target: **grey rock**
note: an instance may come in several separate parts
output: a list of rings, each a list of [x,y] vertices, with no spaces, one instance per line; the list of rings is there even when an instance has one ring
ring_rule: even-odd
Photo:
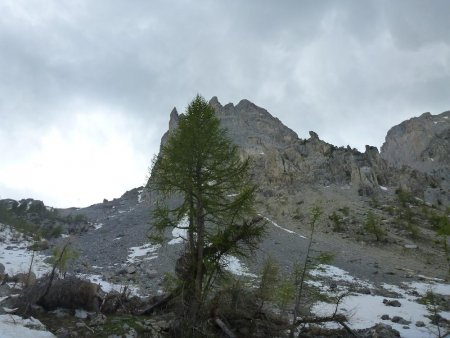
[[[137,270],[135,266],[129,266],[126,268],[126,272],[129,274],[133,274],[136,273]]]
[[[0,274],[4,274],[5,272],[5,267],[1,262],[0,264]]]
[[[148,278],[152,279],[158,277],[160,275],[158,271],[154,269],[145,269],[145,274],[146,274]]]
[[[124,336],[126,338],[137,338],[138,336],[138,335],[135,329],[132,328],[131,330],[127,332]]]
[[[395,316],[393,317],[392,317],[391,321],[395,323],[397,323],[403,325],[408,325],[412,322],[406,320],[403,318],[399,316]]]
[[[86,311],[82,309],[76,309],[75,312],[75,317],[81,319],[85,319],[89,316],[88,315],[87,311]]]
[[[386,314],[385,314],[381,316],[381,319],[384,320],[389,320],[390,318],[390,316]]]
[[[425,323],[422,321],[416,321],[415,325],[417,326],[415,327],[425,327]]]
[[[397,307],[401,307],[401,303],[397,300],[390,300],[384,299],[383,302],[386,306]]]
[[[397,338],[401,337],[399,332],[396,330],[392,328],[392,326],[386,324],[380,323],[377,324],[371,328],[359,331],[358,333],[360,337],[365,338]]]
[[[92,326],[97,326],[102,325],[106,323],[107,317],[104,315],[100,313],[99,313],[89,321],[89,325]]]

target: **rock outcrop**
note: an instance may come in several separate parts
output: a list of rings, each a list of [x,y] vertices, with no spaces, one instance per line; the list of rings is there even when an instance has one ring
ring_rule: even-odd
[[[415,195],[433,203],[446,203],[441,184],[436,175],[429,175],[429,171],[421,170],[413,166],[404,169],[402,165],[392,165],[392,161],[399,163],[395,156],[401,158],[403,152],[396,149],[404,143],[410,144],[409,135],[403,139],[396,135],[403,135],[402,130],[418,129],[415,125],[407,126],[401,125],[393,128],[387,138],[390,142],[385,143],[383,157],[375,146],[367,146],[363,153],[349,147],[337,147],[321,140],[317,133],[310,131],[309,139],[301,139],[294,131],[287,127],[278,119],[274,117],[266,110],[245,99],[240,101],[237,105],[230,103],[223,105],[214,96],[209,103],[214,109],[223,127],[227,129],[228,135],[239,147],[243,158],[250,157],[254,165],[254,179],[265,197],[285,195],[292,195],[309,187],[314,190],[332,187],[346,190],[348,195],[351,191],[356,196],[373,196],[379,194],[389,186],[393,192],[399,188],[409,191]],[[430,119],[432,126],[441,124],[439,132],[431,131],[431,127],[423,128],[426,135],[431,134],[436,136],[428,137],[430,141],[423,144],[417,141],[423,153],[427,149],[432,149],[437,163],[448,158],[445,142],[448,142],[448,129],[443,127],[447,122],[447,112],[436,117],[426,114],[425,119]],[[162,138],[161,145],[165,143],[170,133],[177,127],[179,115],[174,107],[170,115],[169,129]]]
[[[448,202],[448,198],[447,194],[450,188],[450,111],[437,115],[432,115],[429,113],[425,113],[420,116],[409,119],[390,129],[386,137],[385,142],[381,148],[381,157],[387,161],[390,165],[399,168],[406,166],[427,174],[435,178],[437,183],[425,189],[424,194],[424,198],[429,202],[433,204],[439,203],[443,204]]]
[[[247,100],[240,101],[236,106],[230,103],[223,107],[215,96],[210,102],[221,122],[222,126],[228,130],[228,134],[241,149],[243,156],[250,156],[255,164],[255,171],[261,185],[266,187],[279,185],[297,189],[302,185],[331,186],[329,185],[347,186],[360,195],[370,196],[380,191],[380,186],[400,186],[423,195],[421,187],[429,185],[427,177],[418,172],[413,179],[406,180],[398,178],[404,173],[400,170],[388,170],[388,163],[380,155],[376,147],[367,146],[364,154],[349,147],[336,147],[320,139],[316,133],[311,130],[309,139],[304,140],[299,138],[296,133],[284,125],[264,109],[259,107]]]

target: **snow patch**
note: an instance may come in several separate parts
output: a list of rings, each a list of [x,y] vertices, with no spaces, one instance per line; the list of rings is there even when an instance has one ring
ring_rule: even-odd
[[[4,242],[0,242],[0,261],[5,267],[5,272],[10,275],[14,275],[23,272],[28,272],[31,261],[34,253],[26,248],[30,246],[34,243],[25,239],[22,234],[10,227],[5,225],[1,225],[0,238],[4,238]],[[32,270],[38,278],[49,272],[51,268],[50,264],[45,263],[46,256],[35,252],[33,262]]]
[[[310,275],[316,277],[327,277],[337,281],[345,282],[355,284],[369,288],[374,288],[374,285],[366,281],[362,280],[350,275],[347,271],[331,265],[319,264],[317,268],[309,272]]]
[[[0,330],[2,338],[19,338],[17,337],[26,338],[51,338],[56,337],[51,332],[47,331],[45,326],[38,320],[32,317],[25,319],[20,317],[16,315],[0,315]]]
[[[306,237],[291,230],[285,228],[279,225],[267,217],[260,215],[262,217],[266,220],[273,224],[276,227],[288,233],[296,235],[302,238],[306,239]]]
[[[180,244],[187,240],[187,229],[186,229],[189,225],[189,221],[187,216],[186,216],[181,219],[179,223],[172,231],[172,233],[173,239],[168,242],[169,245],[178,244]]]
[[[132,247],[128,249],[130,252],[128,256],[127,261],[129,263],[134,263],[137,259],[139,257],[149,256],[144,258],[144,260],[147,260],[154,259],[157,255],[153,253],[159,249],[162,246],[158,244],[156,246],[149,243],[138,247]]]
[[[381,190],[386,191],[388,190],[388,188],[384,186],[380,186],[382,185],[379,186]]]
[[[101,227],[102,229],[103,223],[96,223],[93,225],[95,230],[99,230]]]
[[[338,312],[346,315],[349,320],[349,326],[353,329],[362,329],[371,327],[377,323],[382,322],[391,326],[400,332],[402,337],[410,338],[417,337],[430,338],[436,336],[435,332],[435,328],[431,323],[428,317],[429,313],[426,306],[416,301],[420,298],[410,294],[413,289],[418,292],[420,296],[431,290],[436,294],[445,295],[450,295],[450,285],[436,282],[430,280],[430,282],[418,282],[404,283],[400,286],[385,284],[380,285],[383,289],[394,292],[400,296],[400,298],[392,298],[380,296],[354,293],[344,298],[338,308]],[[316,269],[311,271],[311,275],[317,277],[327,277],[333,280],[346,282],[365,286],[371,288],[375,287],[366,281],[353,277],[346,271],[336,267],[328,265],[321,265]],[[311,311],[317,315],[328,316],[335,312],[335,305],[323,302],[317,302],[313,307]],[[392,319],[393,316],[400,316],[406,320],[411,322],[406,330],[405,325],[389,321],[382,321],[381,316],[385,314],[389,315]],[[329,291],[329,288],[320,281],[312,281],[313,285],[318,286],[324,293],[337,295],[348,288],[338,288],[334,293]],[[401,307],[394,307],[386,306],[383,302],[384,299],[392,300],[396,299],[401,303]],[[423,321],[426,327],[415,327],[416,321]],[[450,312],[440,312],[441,316],[450,318]],[[337,327],[333,323],[325,325],[330,328]],[[309,280],[307,284],[312,284]]]
[[[138,191],[138,197],[137,195],[138,199],[138,202],[139,204],[143,202],[142,193],[143,193],[143,189],[142,189]]]
[[[105,281],[103,276],[96,274],[77,274],[78,277],[84,279],[88,280],[93,283],[98,284],[104,292],[108,293],[113,291],[122,292],[124,289],[125,285],[121,285],[112,283]],[[136,295],[136,296],[140,295],[140,289],[136,286],[130,285],[126,285],[128,289],[131,293],[131,295]]]
[[[225,269],[232,273],[236,275],[251,277],[257,277],[256,275],[249,272],[247,267],[242,263],[241,263],[239,259],[233,256],[229,255],[225,255],[222,259],[221,263],[225,265]]]

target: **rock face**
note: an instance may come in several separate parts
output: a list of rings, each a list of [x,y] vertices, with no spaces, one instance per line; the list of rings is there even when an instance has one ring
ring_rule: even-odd
[[[336,147],[321,140],[315,132],[310,131],[310,138],[305,140],[299,138],[296,133],[284,125],[265,110],[246,100],[240,101],[236,106],[230,103],[223,107],[215,96],[210,102],[221,122],[222,126],[228,129],[229,136],[239,145],[242,151],[242,156],[249,156],[254,160],[257,176],[262,186],[271,187],[279,185],[298,188],[302,185],[328,186],[332,185],[345,186],[356,192],[361,196],[370,196],[380,191],[380,186],[397,186],[402,183],[408,190],[417,191],[428,184],[426,176],[418,174],[414,180],[407,174],[408,179],[399,178],[403,173],[399,170],[388,170],[388,163],[380,155],[376,147],[367,146],[364,154],[349,147]]]
[[[431,203],[448,203],[446,193],[450,188],[450,111],[437,115],[432,115],[429,113],[425,113],[420,116],[409,119],[390,129],[386,137],[385,142],[381,148],[381,157],[387,161],[390,165],[399,168],[403,166],[408,166],[414,169],[432,176],[438,181],[440,188],[435,184],[424,191],[425,199]]]
[[[361,153],[354,149],[346,148],[338,148],[321,140],[315,132],[311,131],[309,139],[305,140],[300,139],[295,132],[288,128],[264,109],[259,107],[247,100],[240,101],[236,106],[230,103],[223,107],[215,96],[210,102],[220,120],[223,127],[227,129],[229,135],[240,147],[243,157],[249,156],[254,160],[256,175],[264,186],[288,185],[293,186],[308,184],[327,186],[334,184],[341,185],[349,185],[361,195],[371,195],[380,189],[378,184],[388,184],[388,178],[383,171],[386,167],[386,162],[380,158],[377,148],[366,146],[366,153]]]
[[[381,148],[381,156],[392,165],[398,167],[405,165],[409,166],[417,170],[428,173],[442,169],[449,169],[450,163],[450,110],[439,115],[432,115],[426,112],[419,117],[412,118],[395,126],[388,131],[385,142]]]
[[[236,105],[229,103],[223,106],[215,96],[208,102],[214,109],[223,127],[227,129],[229,137],[240,147],[242,157],[250,157],[254,164],[254,177],[264,196],[269,197],[294,191],[304,190],[306,186],[317,188],[335,186],[355,192],[359,196],[372,196],[382,192],[385,186],[405,189],[413,192],[422,198],[430,193],[430,189],[436,189],[438,183],[424,172],[411,169],[401,169],[400,166],[390,168],[389,156],[381,156],[376,147],[366,146],[364,154],[355,149],[334,146],[320,139],[316,133],[311,130],[309,139],[300,139],[294,131],[282,124],[280,120],[274,117],[266,110],[247,100],[242,100]],[[169,129],[164,135],[161,141],[161,146],[165,143],[170,132],[176,128],[178,123],[178,113],[174,107],[170,115]],[[445,151],[445,145],[435,137],[433,142],[436,155],[443,159],[449,156]],[[384,149],[392,149],[386,153],[398,154],[395,144],[390,146],[386,145]],[[438,119],[443,126],[447,119],[444,114]],[[402,132],[390,132],[391,136]],[[432,117],[432,124],[436,125],[436,121]],[[442,130],[439,137],[444,138]],[[388,135],[388,139],[396,139]]]

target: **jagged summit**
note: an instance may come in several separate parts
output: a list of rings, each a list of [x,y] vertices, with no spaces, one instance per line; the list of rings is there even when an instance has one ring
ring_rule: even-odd
[[[380,192],[380,186],[389,186],[400,187],[418,193],[421,197],[428,186],[433,184],[432,179],[423,174],[417,173],[413,179],[407,174],[402,173],[400,169],[392,168],[387,160],[381,157],[376,147],[367,146],[364,153],[349,147],[337,147],[320,139],[319,135],[313,131],[309,132],[310,139],[302,139],[292,130],[286,126],[277,118],[271,115],[268,111],[245,99],[241,100],[236,106],[232,102],[223,106],[215,95],[209,102],[214,109],[223,127],[227,129],[229,137],[240,147],[242,157],[250,156],[253,160],[255,176],[262,190],[268,191],[269,196],[275,194],[274,190],[281,192],[285,189],[301,191],[305,185],[314,186],[326,186],[335,185],[348,188],[360,195],[372,195]],[[169,131],[162,137],[162,145],[172,129],[177,127],[178,114],[175,109],[170,113]]]

